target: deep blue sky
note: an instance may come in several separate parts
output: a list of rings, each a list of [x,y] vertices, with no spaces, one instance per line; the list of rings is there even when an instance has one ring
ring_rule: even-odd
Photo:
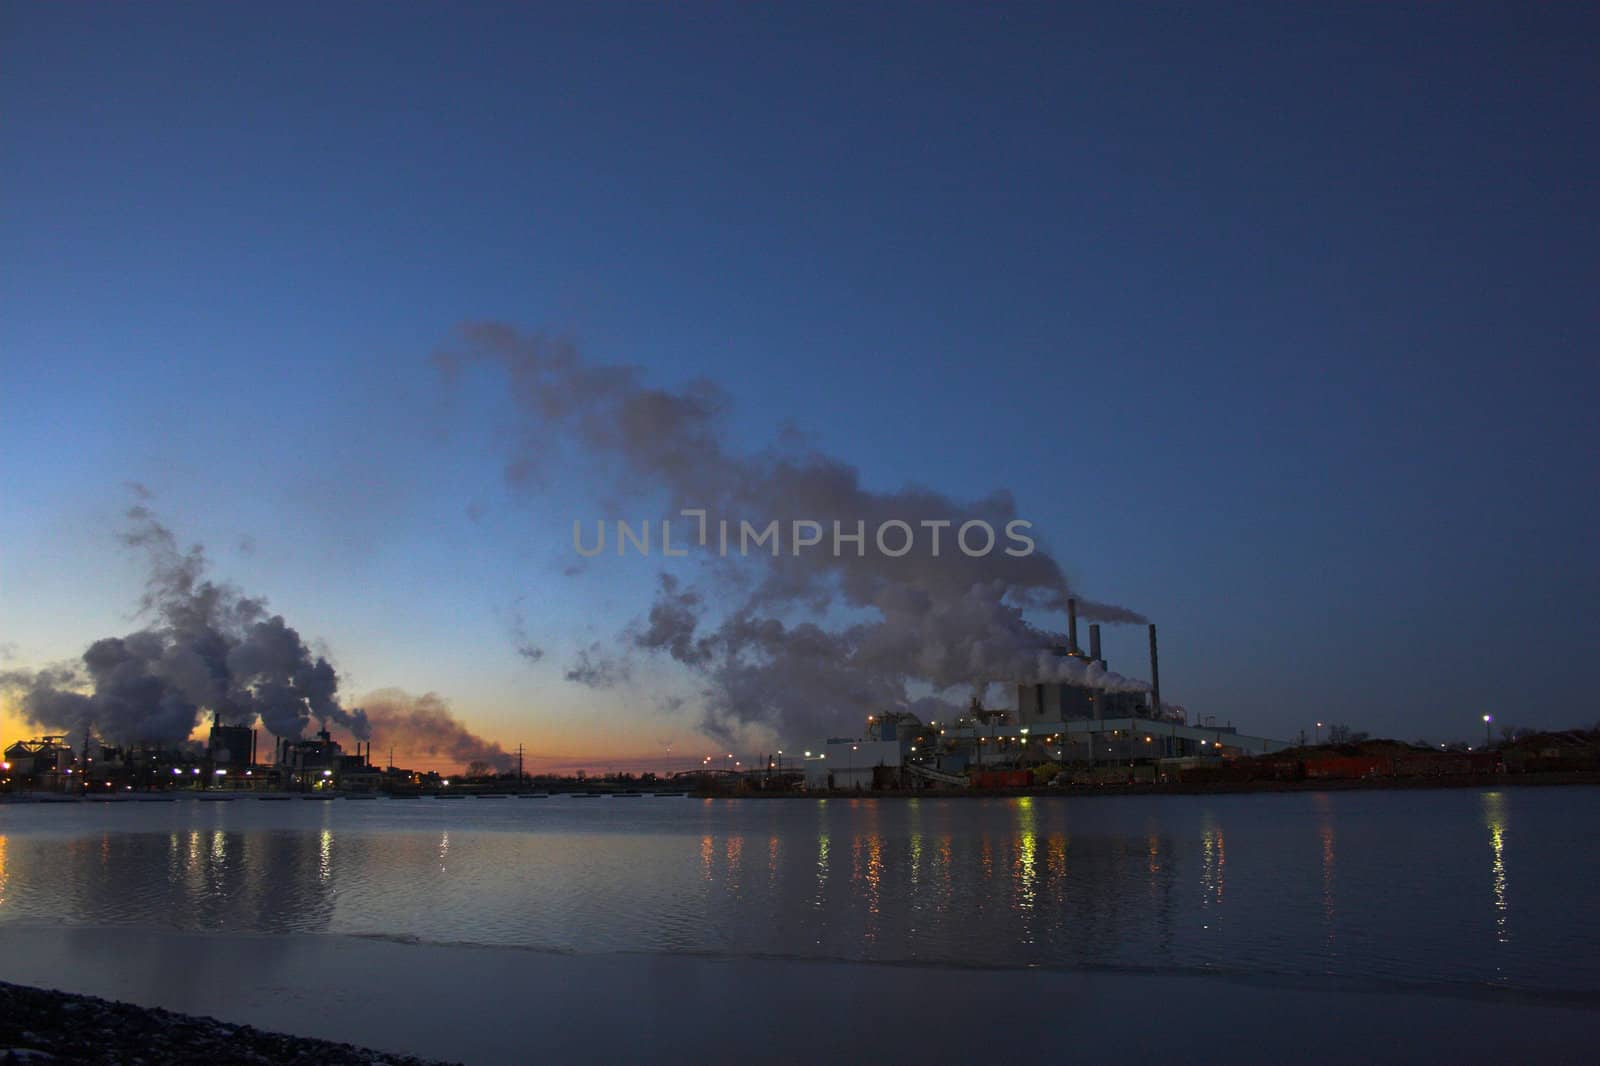
[[[183,536],[208,541],[221,569],[326,641],[357,688],[437,689],[492,736],[575,752],[691,743],[692,725],[652,711],[650,684],[597,695],[559,680],[576,647],[609,636],[648,601],[650,568],[579,586],[556,576],[571,500],[513,500],[501,486],[494,420],[437,406],[425,356],[460,320],[492,318],[575,335],[596,359],[641,364],[662,385],[709,375],[734,395],[738,439],[755,447],[790,417],[885,490],[915,480],[966,497],[1006,485],[1088,594],[1137,607],[1162,624],[1164,696],[1263,734],[1286,737],[1320,717],[1396,736],[1473,736],[1481,713],[1536,727],[1600,720],[1588,668],[1600,636],[1595,406],[1600,352],[1600,21],[1593,6],[907,6],[333,5],[7,5],[0,26],[0,248],[0,639],[15,666],[74,655],[93,637],[127,628],[139,574],[113,539],[129,480],[145,483]],[[504,619],[519,608],[550,657],[532,669],[511,654]],[[1111,635],[1112,665],[1143,673],[1143,633]],[[644,732],[620,741],[595,724],[620,704]]]

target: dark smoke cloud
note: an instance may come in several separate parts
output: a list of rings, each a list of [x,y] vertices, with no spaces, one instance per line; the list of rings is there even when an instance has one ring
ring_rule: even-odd
[[[449,761],[464,766],[475,761],[485,761],[501,773],[515,768],[515,755],[472,733],[455,718],[447,701],[435,693],[414,696],[398,689],[384,689],[367,695],[363,701],[368,719],[386,746],[392,746],[397,760]]]
[[[1059,563],[1043,549],[1021,558],[998,552],[977,558],[947,549],[936,557],[924,547],[900,558],[821,551],[709,561],[703,590],[664,576],[648,615],[628,634],[633,647],[670,656],[707,680],[707,730],[727,736],[747,726],[816,734],[875,710],[910,706],[912,689],[980,691],[990,681],[1069,679],[1111,688],[1142,688],[1141,683],[1048,652],[1064,638],[1026,622],[1024,609],[1063,610],[1072,589]],[[503,324],[465,325],[456,343],[435,358],[447,378],[481,365],[497,369],[524,417],[505,473],[514,485],[537,484],[546,464],[575,456],[601,468],[609,491],[660,499],[664,518],[695,507],[716,520],[790,523],[797,519],[875,530],[885,520],[949,520],[945,541],[967,520],[982,520],[998,531],[1018,516],[1013,496],[1003,490],[965,503],[920,486],[882,493],[862,487],[856,467],[817,450],[804,434],[787,425],[770,448],[752,455],[730,450],[724,430],[729,398],[711,382],[695,381],[677,392],[646,386],[637,368],[589,364],[571,342],[521,333]],[[616,667],[587,653],[566,676],[584,684],[615,683]],[[1080,615],[1109,622],[1141,621],[1135,611],[1078,598]],[[725,609],[712,616],[711,593]]]
[[[514,649],[519,657],[531,664],[540,662],[545,656],[545,651],[530,638],[526,626],[526,621],[520,610],[513,608],[508,625]]]
[[[282,616],[269,613],[264,599],[246,597],[236,587],[207,579],[208,562],[202,546],[181,550],[173,533],[142,503],[130,509],[123,543],[145,554],[149,570],[140,612],[153,620],[147,628],[122,636],[97,639],[77,661],[36,672],[16,671],[0,674],[0,685],[20,691],[22,712],[41,728],[77,735],[88,729],[111,742],[179,744],[190,736],[203,712],[216,713],[226,723],[261,724],[277,737],[300,737],[311,719],[342,727],[362,740],[371,734],[365,714],[340,704],[338,673],[325,658],[315,655]],[[134,486],[140,499],[148,498],[148,490]]]
[[[595,642],[579,652],[577,658],[564,674],[565,680],[597,689],[608,689],[627,682],[631,677],[631,669],[625,660],[606,655],[599,643]]]

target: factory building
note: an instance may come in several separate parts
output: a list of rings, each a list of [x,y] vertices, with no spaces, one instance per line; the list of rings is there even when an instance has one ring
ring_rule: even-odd
[[[203,747],[195,744],[109,746],[87,733],[76,750],[62,734],[17,741],[6,747],[0,766],[0,789],[19,790],[117,792],[181,789],[185,790],[270,791],[287,788],[311,790],[379,791],[386,775],[370,762],[371,744],[357,743],[355,754],[346,753],[324,728],[312,740],[277,739],[274,757],[264,764],[257,760],[259,731],[249,726],[226,725],[216,715]]]
[[[362,790],[375,787],[383,775],[370,764],[370,743],[364,751],[361,743],[357,741],[355,754],[346,754],[340,744],[332,738],[328,730],[324,727],[311,740],[279,740],[276,764],[289,785],[316,790],[340,787]]]
[[[1081,662],[1082,671],[1062,671],[1082,681],[1017,682],[1015,711],[984,708],[975,697],[966,714],[948,723],[923,723],[914,715],[902,711],[869,716],[863,738],[832,738],[805,756],[807,788],[845,790],[966,784],[994,770],[1026,772],[1032,768],[1077,767],[1092,774],[1102,768],[1144,766],[1150,773],[1163,760],[1192,760],[1267,754],[1288,747],[1284,742],[1242,734],[1232,725],[1190,724],[1182,711],[1161,701],[1156,626],[1149,625],[1150,685],[1128,682],[1111,675],[1101,649],[1100,625],[1090,625],[1088,651],[1079,646],[1075,601],[1069,600],[1066,643],[1053,649],[1056,655]]]
[[[1017,724],[1032,727],[1074,720],[1102,720],[1131,717],[1164,718],[1169,712],[1160,704],[1155,627],[1150,625],[1152,684],[1148,693],[1142,689],[1114,690],[1106,687],[1069,682],[1021,683],[1017,685]],[[1101,630],[1098,624],[1089,625],[1090,644],[1087,653],[1079,646],[1076,601],[1068,599],[1068,642],[1053,649],[1055,655],[1103,671],[1110,670],[1101,648]]]
[[[256,743],[256,731],[248,726],[223,726],[218,718],[214,717],[208,743],[208,757],[215,767],[225,769],[244,769],[255,765]]]
[[[807,789],[864,791],[887,787],[897,787],[901,777],[901,770],[913,745],[900,739],[830,738],[819,748],[805,753],[805,780]]]
[[[70,746],[66,745],[64,736],[54,735],[31,740],[19,740],[5,749],[3,761],[9,774],[19,778],[42,776],[63,773],[75,764],[75,756]]]
[[[1069,683],[1017,684],[1017,718],[1010,728],[988,731],[988,754],[997,757],[1031,741],[1062,763],[1124,762],[1166,758],[1213,757],[1228,754],[1265,754],[1287,746],[1282,742],[1239,734],[1233,726],[1195,726],[1188,723],[1182,711],[1164,705],[1160,697],[1157,627],[1148,625],[1150,682],[1148,692],[1134,689],[1116,691]],[[1082,659],[1104,671],[1108,667],[1101,650],[1100,625],[1089,626],[1090,645],[1086,655],[1078,645],[1075,601],[1068,600],[1068,643],[1055,651],[1061,656]],[[982,737],[983,730],[973,730],[973,736]]]

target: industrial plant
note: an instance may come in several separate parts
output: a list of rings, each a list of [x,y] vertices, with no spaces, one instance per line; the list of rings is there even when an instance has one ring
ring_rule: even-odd
[[[1024,788],[1044,778],[1078,783],[1156,781],[1163,773],[1231,757],[1265,755],[1288,747],[1285,742],[1240,733],[1233,725],[1193,724],[1182,711],[1161,702],[1156,625],[1148,625],[1150,684],[1112,687],[1095,680],[1109,675],[1098,624],[1090,624],[1087,652],[1079,645],[1076,601],[1067,601],[1068,628],[1065,643],[1052,648],[1050,654],[1084,669],[1061,671],[1080,680],[1016,682],[1014,709],[986,709],[976,696],[965,713],[948,722],[924,722],[910,712],[894,711],[868,716],[864,737],[829,738],[804,754],[804,782],[807,789],[847,790],[928,787]]]
[[[15,742],[5,748],[0,768],[0,786],[12,791],[84,793],[122,793],[179,789],[215,792],[330,792],[367,793],[424,785],[439,777],[435,774],[372,764],[370,743],[357,742],[351,754],[323,728],[310,739],[276,738],[271,761],[260,762],[259,729],[248,726],[224,724],[215,716],[206,743],[169,746],[146,744],[119,746],[104,744],[86,732],[75,748],[66,735],[51,735]]]
[[[230,793],[391,796],[575,792],[638,795],[632,786],[646,779],[660,794],[748,792],[774,793],[1008,791],[1035,787],[1211,784],[1503,773],[1509,761],[1493,750],[1434,751],[1387,740],[1361,751],[1294,750],[1285,742],[1243,733],[1230,722],[1190,721],[1183,708],[1162,701],[1156,625],[1148,625],[1149,683],[1111,672],[1102,648],[1100,624],[1089,624],[1087,649],[1079,644],[1077,602],[1067,600],[1067,630],[1060,643],[1046,648],[1035,677],[1013,682],[1014,705],[987,708],[979,696],[945,720],[924,720],[907,709],[869,713],[859,736],[831,736],[786,762],[782,752],[746,763],[729,754],[727,766],[709,756],[695,769],[663,775],[612,775],[606,779],[530,777],[522,771],[520,747],[515,771],[451,781],[437,773],[373,764],[371,741],[356,740],[351,753],[323,727],[311,737],[273,737],[270,753],[263,752],[259,727],[225,723],[215,712],[205,743],[110,745],[84,731],[76,747],[64,733],[17,741],[5,749],[0,769],[0,791],[97,795],[180,790],[221,798]],[[1543,745],[1531,756],[1517,758],[1515,769],[1593,769]]]

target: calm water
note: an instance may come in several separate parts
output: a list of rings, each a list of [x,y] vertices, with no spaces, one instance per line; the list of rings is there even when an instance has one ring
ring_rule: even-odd
[[[1600,861],[1587,833],[1600,815],[1600,790],[1585,787],[1200,797],[1043,798],[1002,800],[693,800],[666,798],[333,802],[0,805],[0,922],[52,922],[254,932],[290,931],[384,936],[584,952],[681,952],[952,964],[1335,977],[1432,985],[1491,985],[1600,1000]]]

